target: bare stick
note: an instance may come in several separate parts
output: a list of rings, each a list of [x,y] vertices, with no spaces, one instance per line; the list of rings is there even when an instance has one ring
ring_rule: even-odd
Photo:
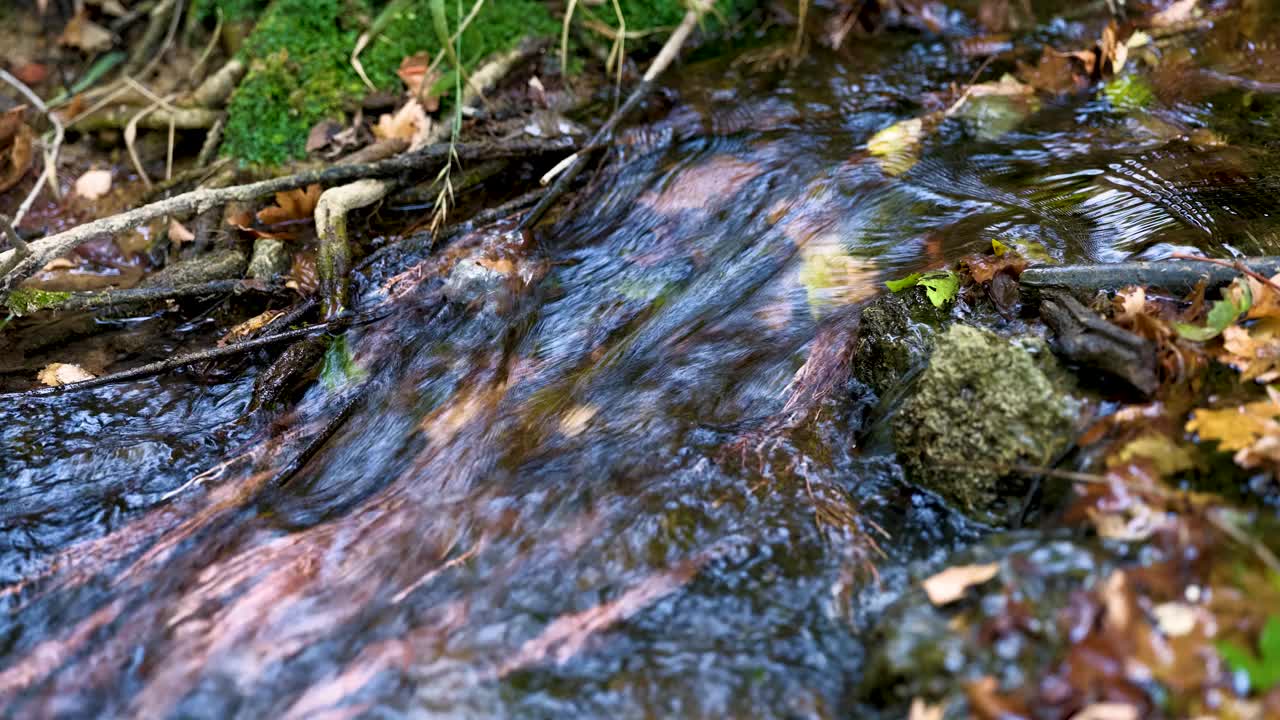
[[[198,189],[112,216],[93,221],[30,243],[31,255],[21,259],[0,281],[0,293],[7,293],[49,261],[96,237],[116,234],[161,217],[198,214],[233,201],[249,201],[278,192],[314,184],[330,185],[365,178],[391,177],[422,170],[445,160],[449,154],[449,144],[436,144],[386,160],[368,164],[339,165],[311,170],[240,186]],[[456,146],[458,157],[465,159],[482,159],[506,157],[521,157],[565,150],[574,146],[571,139],[498,144],[481,143]],[[9,262],[15,251],[0,252],[0,268]]]
[[[41,308],[45,310],[66,311],[88,310],[106,307],[124,306],[163,300],[242,292],[249,290],[259,290],[270,293],[280,290],[281,286],[258,286],[252,283],[237,279],[211,281],[186,285],[147,287],[105,291],[72,293],[65,300]]]
[[[50,112],[43,100],[20,80],[3,69],[0,69],[0,79],[16,89],[37,107],[54,127],[54,138],[52,144],[45,142],[43,157],[44,165],[41,175],[15,213],[11,221],[15,226],[19,224],[34,202],[43,184],[48,182],[55,197],[60,197],[60,190],[57,186],[56,169],[58,155],[64,136],[64,127],[56,115]],[[6,266],[6,258],[0,255],[0,267]]]
[[[264,346],[295,340],[355,322],[357,318],[350,316],[334,320],[226,346],[196,352],[152,363],[128,370],[83,381],[48,387],[43,387],[20,392],[0,393],[0,398],[49,396],[93,388],[159,374],[194,363],[238,354]],[[360,318],[365,321],[377,318]]]
[[[673,32],[650,65],[643,78],[624,103],[606,121],[587,144],[591,146],[603,145],[619,124],[640,102],[653,86],[653,81],[673,63],[700,19],[712,6],[711,0],[692,0],[689,8],[680,24]],[[523,230],[533,226],[568,189],[571,182],[585,166],[586,153],[581,151],[571,156],[571,160],[549,190],[521,222],[517,229]]]

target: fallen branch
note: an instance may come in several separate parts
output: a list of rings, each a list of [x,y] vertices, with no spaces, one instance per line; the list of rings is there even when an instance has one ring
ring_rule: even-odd
[[[30,255],[21,259],[0,281],[0,293],[6,294],[49,261],[94,238],[116,234],[161,217],[199,214],[233,201],[246,201],[312,184],[332,185],[364,178],[384,178],[422,170],[446,159],[449,152],[449,144],[438,144],[376,163],[332,166],[244,185],[212,189],[199,189],[79,226],[29,243]],[[499,157],[521,157],[565,150],[574,146],[571,139],[500,144],[480,143],[457,146],[457,155],[463,159],[483,159]],[[4,267],[15,252],[11,250],[0,254],[0,267]]]
[[[347,316],[330,321],[229,345],[191,353],[116,373],[78,382],[17,392],[0,393],[0,398],[23,398],[56,395],[118,383],[159,374],[195,363],[239,354],[261,347],[295,340],[348,325],[376,320],[377,317],[364,317]]]
[[[1047,290],[1058,289],[1074,294],[1092,294],[1102,291],[1113,291],[1134,285],[1159,288],[1177,294],[1189,294],[1203,279],[1209,287],[1225,285],[1241,275],[1241,268],[1267,278],[1280,272],[1280,257],[1256,257],[1242,259],[1239,266],[1233,261],[1222,261],[1226,265],[1206,264],[1201,258],[1195,261],[1182,259],[1142,262],[1128,262],[1105,264],[1030,267],[1023,271],[1019,279],[1020,288],[1026,299],[1036,302]]]
[[[672,64],[700,19],[712,6],[711,0],[691,0],[689,8],[680,24],[673,32],[650,65],[642,79],[625,101],[606,121],[597,131],[588,144],[589,147],[603,146],[612,135],[618,124],[634,109],[653,87],[654,80]],[[564,167],[550,189],[520,223],[517,229],[522,230],[530,228],[540,220],[550,208],[568,189],[573,180],[586,164],[587,150],[582,150],[572,155],[556,167]]]
[[[239,279],[218,280],[173,287],[146,287],[107,291],[71,293],[66,299],[40,309],[55,311],[77,311],[110,308],[167,300],[252,291],[273,292],[280,287],[264,287]]]

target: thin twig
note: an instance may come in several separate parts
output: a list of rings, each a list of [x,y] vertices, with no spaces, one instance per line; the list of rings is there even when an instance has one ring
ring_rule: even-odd
[[[51,145],[42,139],[44,146],[43,150],[44,166],[41,175],[21,204],[11,220],[14,225],[19,224],[34,202],[43,184],[47,182],[56,199],[62,195],[57,185],[56,170],[57,159],[65,133],[63,125],[56,115],[50,111],[42,99],[23,82],[5,70],[0,69],[0,78],[21,93],[42,112],[54,128],[54,138]],[[0,267],[6,263],[0,258]]]
[[[375,163],[331,166],[239,186],[198,189],[78,226],[30,243],[31,254],[20,260],[0,281],[0,293],[6,293],[49,261],[96,237],[114,235],[158,218],[202,213],[233,201],[246,201],[312,184],[332,185],[362,178],[390,177],[420,171],[446,159],[450,151],[449,144],[438,144]],[[486,143],[458,145],[456,151],[459,158],[470,160],[530,156],[570,149],[576,145],[571,138],[498,144]],[[0,268],[10,261],[14,251],[0,252]]]
[[[1249,268],[1240,260],[1231,261],[1181,253],[1174,253],[1169,256],[1175,259],[1203,262],[1234,269],[1262,283],[1280,295],[1280,286],[1265,276]]]
[[[689,9],[651,64],[640,82],[620,108],[615,111],[597,131],[588,144],[594,146],[602,144],[610,137],[617,126],[640,102],[652,88],[654,80],[672,64],[700,19],[713,4],[709,0],[692,0]],[[535,225],[553,204],[567,191],[572,181],[585,166],[587,153],[580,151],[571,156],[571,160],[549,190],[519,224],[518,229],[523,230]]]
[[[195,352],[152,363],[128,370],[83,381],[17,392],[0,393],[0,398],[36,397],[55,395],[93,388],[159,374],[195,363],[234,355],[265,346],[300,339],[319,332],[332,330],[340,327],[379,319],[375,317],[344,316],[331,321],[237,343]]]

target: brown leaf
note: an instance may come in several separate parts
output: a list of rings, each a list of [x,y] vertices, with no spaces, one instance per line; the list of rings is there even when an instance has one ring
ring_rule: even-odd
[[[1222,332],[1223,344],[1223,352],[1218,356],[1221,361],[1237,369],[1241,374],[1241,379],[1246,381],[1253,380],[1263,383],[1269,383],[1280,378],[1280,317],[1265,317],[1247,329],[1238,325],[1229,326]]]
[[[439,107],[439,95],[431,91],[440,78],[437,72],[429,71],[430,63],[430,55],[425,52],[421,52],[403,59],[397,71],[397,75],[405,84],[409,95],[420,102],[424,110],[429,113],[437,111]]]
[[[298,189],[276,193],[276,205],[265,208],[257,213],[257,219],[264,224],[271,225],[292,221],[311,219],[321,193],[321,187],[317,184],[313,184],[304,189]]]
[[[37,373],[37,380],[43,384],[51,387],[93,379],[95,376],[89,373],[79,366],[74,364],[58,363],[51,363]]]
[[[1083,54],[1088,60],[1087,64],[1082,58],[1070,53],[1060,53],[1046,46],[1037,64],[1033,66],[1021,61],[1018,62],[1018,77],[1038,90],[1057,95],[1079,91],[1087,85],[1094,61],[1092,52]]]
[[[113,37],[110,31],[94,23],[88,19],[87,10],[83,7],[67,24],[58,39],[60,45],[75,47],[90,54],[108,49],[113,45]]]
[[[32,86],[37,85],[45,81],[49,74],[49,67],[45,64],[33,62],[28,62],[19,66],[15,69],[13,74],[25,83]]]
[[[305,149],[307,153],[312,153],[327,147],[335,136],[343,129],[343,125],[336,121],[328,119],[319,122],[309,131]]]
[[[924,580],[922,585],[930,602],[936,606],[948,604],[963,597],[968,588],[984,583],[995,577],[999,570],[999,564],[989,564],[955,566],[942,571]]]
[[[6,112],[0,119],[0,192],[7,190],[17,184],[28,172],[33,163],[35,132],[22,121],[22,114],[25,110],[25,105]]]
[[[411,99],[399,110],[393,114],[383,114],[373,128],[374,135],[380,139],[395,138],[406,140],[410,143],[410,150],[416,149],[425,144],[432,127],[432,121],[426,114],[422,106],[417,100]]]
[[[109,170],[96,169],[87,171],[76,180],[74,185],[75,193],[88,200],[96,200],[110,191],[112,184],[112,176]]]
[[[319,286],[316,256],[314,252],[301,251],[293,254],[291,269],[286,277],[285,286],[294,290],[304,297],[308,297],[314,295]]]

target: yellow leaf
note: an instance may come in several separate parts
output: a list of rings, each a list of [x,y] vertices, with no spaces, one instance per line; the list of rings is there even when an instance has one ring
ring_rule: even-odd
[[[1151,433],[1141,436],[1129,442],[1107,460],[1108,467],[1114,467],[1126,464],[1136,459],[1149,460],[1161,476],[1168,476],[1194,467],[1193,459],[1186,449],[1176,443],[1167,435]]]
[[[1222,409],[1196,409],[1186,424],[1186,430],[1197,434],[1201,440],[1217,441],[1221,450],[1236,451],[1250,446],[1261,437],[1268,434],[1280,434],[1280,426],[1275,419],[1280,413],[1280,405],[1270,399]]]

